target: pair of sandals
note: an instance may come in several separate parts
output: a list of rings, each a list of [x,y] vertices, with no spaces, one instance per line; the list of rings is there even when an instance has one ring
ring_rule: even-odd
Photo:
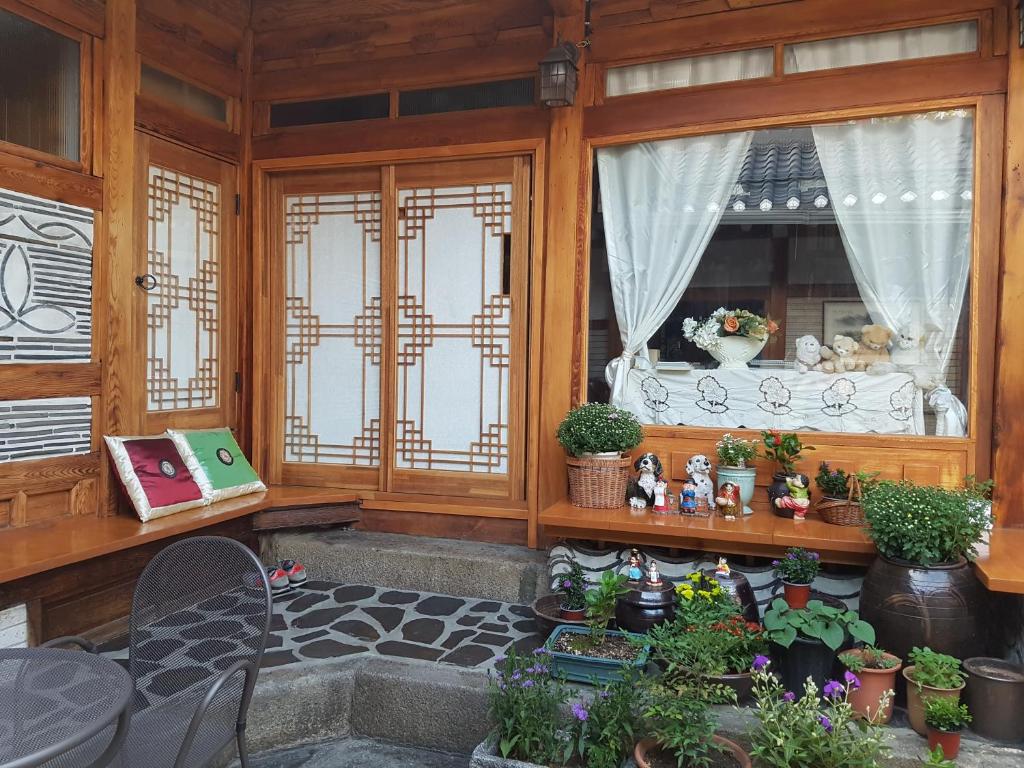
[[[272,596],[276,597],[288,593],[307,582],[306,568],[296,560],[289,559],[282,561],[276,565],[266,567],[266,571],[271,588]]]

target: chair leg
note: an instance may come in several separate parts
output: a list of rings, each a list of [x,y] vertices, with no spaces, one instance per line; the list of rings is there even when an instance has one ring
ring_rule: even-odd
[[[239,760],[241,768],[248,768],[249,763],[245,730],[245,724],[239,724],[236,729],[236,738]]]

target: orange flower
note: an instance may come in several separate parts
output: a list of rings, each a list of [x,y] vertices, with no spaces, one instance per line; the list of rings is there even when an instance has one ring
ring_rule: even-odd
[[[727,332],[734,333],[739,330],[739,322],[735,316],[726,316],[723,322],[723,327]]]
[[[778,324],[774,321],[769,319],[767,322],[767,329],[770,334],[777,332],[779,328]]]

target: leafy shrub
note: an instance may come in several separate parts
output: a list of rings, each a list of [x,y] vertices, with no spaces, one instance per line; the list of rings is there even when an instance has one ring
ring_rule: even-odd
[[[561,718],[560,709],[567,699],[567,694],[563,686],[552,679],[547,664],[547,652],[540,648],[533,656],[521,655],[511,648],[506,658],[489,682],[490,707],[498,749],[503,758],[547,765],[562,758],[565,750],[564,740],[559,733]]]
[[[572,705],[572,725],[568,728],[572,752],[564,757],[567,762],[573,754],[578,756],[581,763],[589,768],[619,768],[632,752],[637,738],[639,718],[639,690],[635,680],[627,678],[607,685],[596,693],[592,701],[579,700]]]
[[[654,684],[648,688],[647,703],[643,712],[645,730],[658,744],[665,751],[674,757],[679,768],[705,768],[711,765],[713,753],[723,749],[712,740],[716,727],[716,720],[706,701],[691,693],[680,694],[677,690]]]
[[[914,668],[910,675],[911,680],[917,685],[919,690],[924,686],[940,689],[957,689],[965,682],[966,677],[961,668],[961,661],[952,656],[938,653],[927,647],[922,648],[914,647],[909,654],[909,659]]]
[[[810,585],[820,570],[820,557],[818,553],[809,551],[799,547],[789,547],[783,558],[773,561],[774,573],[785,582],[796,585]]]
[[[966,705],[960,704],[958,700],[945,697],[937,697],[933,696],[924,698],[926,726],[946,732],[953,732],[958,731],[971,722],[972,718]]]
[[[788,649],[799,635],[819,640],[834,651],[838,650],[848,635],[861,642],[871,645],[875,642],[875,630],[870,624],[860,619],[857,613],[825,605],[821,600],[810,600],[804,609],[793,609],[781,598],[776,598],[764,616],[765,636],[771,641]]]
[[[575,558],[571,558],[568,572],[559,576],[558,589],[564,596],[563,607],[569,610],[584,610],[587,606],[586,595],[588,584],[582,565]]]
[[[617,598],[629,591],[625,586],[626,576],[612,571],[605,571],[596,587],[586,592],[587,613],[587,623],[590,630],[589,640],[592,647],[599,645],[604,641],[609,621],[614,618]]]
[[[643,430],[635,416],[629,412],[607,404],[595,403],[588,403],[569,412],[560,424],[557,433],[557,440],[571,456],[578,457],[586,453],[596,453],[611,452],[625,453],[639,445],[643,439]]]

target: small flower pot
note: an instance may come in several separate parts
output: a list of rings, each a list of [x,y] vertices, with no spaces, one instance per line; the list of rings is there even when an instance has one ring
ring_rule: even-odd
[[[933,750],[938,746],[942,746],[944,757],[949,760],[955,760],[959,754],[961,741],[961,731],[945,731],[929,727],[927,729],[927,737],[929,750]]]
[[[571,609],[564,606],[559,606],[559,615],[561,619],[569,621],[584,621],[586,617],[586,609]]]
[[[856,674],[861,683],[861,687],[850,691],[848,699],[850,704],[859,715],[875,724],[887,724],[892,717],[894,692],[890,699],[888,705],[884,710],[880,710],[880,702],[886,691],[895,691],[897,673],[902,669],[902,663],[890,669],[876,669],[866,668]],[[857,648],[846,653],[861,656],[862,652]],[[900,661],[894,655],[884,654],[888,658]]]
[[[1024,667],[996,658],[977,657],[964,660],[963,667],[967,677],[964,699],[973,717],[971,730],[985,737],[999,741],[1016,742],[1024,740]]]
[[[949,698],[958,702],[964,685],[954,689],[942,689],[925,686],[919,687],[913,680],[914,664],[903,669],[902,674],[907,682],[907,711],[910,724],[915,731],[925,737],[929,732],[925,721],[924,698]]]
[[[784,598],[787,604],[793,609],[801,609],[806,607],[810,598],[811,590],[811,584],[796,584],[783,581],[784,589]]]
[[[712,739],[714,743],[725,749],[726,753],[731,756],[739,768],[751,768],[752,764],[749,756],[738,744],[716,734]],[[645,739],[636,744],[634,751],[634,760],[639,768],[651,768],[651,764],[648,759],[648,755],[656,750],[658,746],[654,740]]]

